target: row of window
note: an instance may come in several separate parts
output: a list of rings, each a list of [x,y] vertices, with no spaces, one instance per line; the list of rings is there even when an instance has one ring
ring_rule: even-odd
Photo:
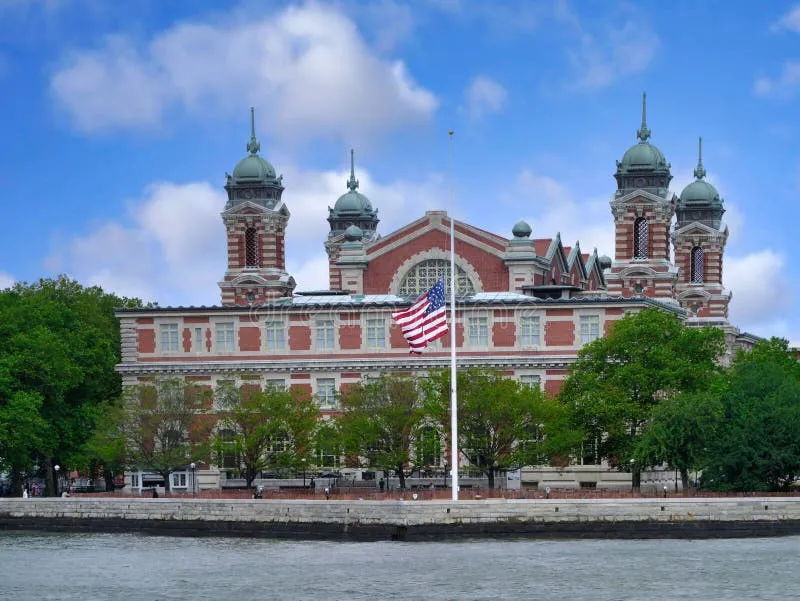
[[[517,344],[522,347],[536,347],[542,345],[541,320],[539,316],[521,316],[517,333]],[[467,317],[466,330],[466,341],[470,347],[488,347],[490,343],[490,322],[487,316]],[[267,351],[279,352],[287,350],[287,325],[284,320],[267,321],[264,327],[264,346]],[[314,321],[314,350],[320,351],[337,349],[336,336],[336,325],[333,319],[323,319]],[[234,322],[218,322],[214,325],[213,350],[218,353],[227,353],[236,351],[235,327]],[[383,318],[368,318],[366,322],[366,349],[387,349],[387,320]],[[159,324],[159,347],[161,352],[177,352],[181,351],[180,336],[180,328],[178,323]],[[600,317],[596,315],[582,315],[580,319],[580,343],[585,344],[594,340],[600,336]],[[206,327],[195,327],[192,336],[192,349],[196,352],[206,351]]]

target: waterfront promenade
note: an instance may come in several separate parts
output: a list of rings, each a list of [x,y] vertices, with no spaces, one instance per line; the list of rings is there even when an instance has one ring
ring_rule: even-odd
[[[258,537],[360,540],[419,540],[448,537],[507,536],[553,538],[735,537],[800,534],[800,497],[709,497],[631,498],[470,499],[454,502],[449,499],[413,499],[410,493],[402,500],[332,499],[225,499],[182,497],[158,498],[136,497],[0,498],[0,529],[78,531],[144,532],[154,534],[251,536]]]

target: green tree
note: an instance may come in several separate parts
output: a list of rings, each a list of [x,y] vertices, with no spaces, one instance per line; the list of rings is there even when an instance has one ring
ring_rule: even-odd
[[[548,400],[538,386],[533,387],[522,384],[495,371],[472,368],[458,372],[457,390],[459,449],[472,466],[487,475],[489,487],[494,489],[496,473],[527,465],[541,464],[569,451],[576,442],[574,434],[570,432],[565,409],[557,403]],[[450,370],[443,370],[432,374],[427,383],[428,409],[445,431],[450,427]]]
[[[666,464],[672,469],[679,471],[684,491],[689,487],[689,471],[701,469],[703,461],[706,457],[708,444],[714,437],[722,416],[722,404],[717,391],[705,391],[697,393],[680,393],[664,400],[654,407],[650,420],[645,427],[634,454],[636,462],[644,466]]]
[[[123,456],[128,468],[158,473],[164,479],[166,491],[170,488],[170,473],[186,469],[189,464],[207,459],[208,422],[206,413],[210,392],[195,384],[178,379],[164,379],[132,386],[125,390],[118,431],[124,442]]]
[[[774,339],[757,343],[751,351],[738,353],[727,375],[727,385],[722,396],[722,416],[716,436],[709,442],[710,449],[702,477],[702,486],[712,489],[742,491],[786,491],[800,475],[800,365],[785,340]]]
[[[216,404],[219,409],[219,417],[215,434],[211,437],[211,444],[217,456],[217,464],[233,462],[243,475],[249,488],[259,472],[272,470],[299,469],[307,463],[309,453],[312,449],[314,433],[319,421],[320,411],[309,395],[293,389],[286,390],[274,388],[262,390],[245,385],[239,388],[222,385],[215,391]]]
[[[405,489],[405,477],[415,469],[413,451],[414,442],[421,438],[425,422],[425,414],[421,397],[416,381],[410,378],[400,378],[385,375],[354,386],[342,392],[340,400],[341,414],[337,420],[341,433],[344,451],[350,457],[363,459],[370,468],[394,472],[399,479],[401,489]]]
[[[141,305],[140,301],[122,298],[105,293],[98,287],[84,288],[76,282],[62,276],[56,279],[44,279],[32,284],[20,283],[0,293],[0,410],[0,420],[7,420],[0,428],[7,430],[21,417],[13,400],[23,393],[41,401],[33,404],[39,417],[28,416],[23,422],[37,429],[37,435],[27,434],[28,443],[11,453],[6,448],[2,460],[11,472],[13,481],[19,483],[27,464],[39,464],[46,479],[48,495],[54,493],[53,464],[58,463],[66,468],[84,467],[87,462],[86,444],[93,432],[97,416],[96,407],[102,403],[120,399],[121,379],[114,369],[120,358],[120,335],[114,307]]]
[[[597,462],[604,459],[623,470],[632,465],[633,488],[639,488],[642,465],[636,462],[636,448],[655,407],[663,400],[682,392],[699,392],[708,387],[719,370],[718,360],[724,350],[724,334],[717,328],[687,328],[674,313],[661,309],[648,308],[640,312],[628,314],[615,323],[607,335],[583,346],[562,388],[560,399],[573,413],[573,424],[583,432],[582,453],[585,459]]]

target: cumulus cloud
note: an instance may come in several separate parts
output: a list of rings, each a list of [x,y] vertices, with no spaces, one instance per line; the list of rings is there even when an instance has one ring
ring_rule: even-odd
[[[783,99],[790,97],[800,88],[800,61],[788,61],[783,64],[780,74],[776,77],[763,76],[756,79],[754,86],[754,91],[757,96]]]
[[[8,273],[0,272],[0,290],[3,290],[12,286],[15,282],[15,278]]]
[[[403,62],[380,59],[366,44],[353,21],[335,7],[311,4],[289,7],[276,14],[253,20],[252,15],[232,16],[207,23],[193,22],[178,23],[142,42],[126,36],[108,36],[99,48],[79,50],[66,57],[50,81],[53,93],[79,129],[90,133],[118,128],[158,127],[170,109],[199,113],[240,111],[248,103],[266,111],[272,118],[268,125],[271,133],[298,136],[346,135],[351,139],[427,119],[439,104],[434,94],[414,82]]]
[[[605,88],[623,78],[640,73],[648,67],[655,57],[660,45],[660,40],[657,34],[642,17],[630,9],[613,18],[614,24],[607,22],[598,27],[588,27],[570,7],[566,2],[558,2],[556,6],[556,19],[569,27],[577,43],[568,47],[567,54],[574,74],[572,85],[579,89],[596,89]]]
[[[535,210],[528,209],[528,214],[521,215],[533,228],[532,238],[552,238],[559,232],[564,246],[572,246],[579,240],[583,252],[590,252],[596,247],[599,254],[614,255],[614,230],[608,197],[578,200],[572,190],[565,184],[550,176],[541,174],[529,169],[524,169],[519,174],[513,187],[503,194],[506,201],[516,206],[535,207]],[[511,230],[507,224],[504,230]]]
[[[725,286],[734,293],[730,308],[730,316],[732,323],[753,330],[757,333],[764,327],[779,321],[787,308],[794,302],[785,272],[785,256],[781,253],[768,248],[739,257],[726,255],[724,261],[723,278]],[[765,291],[769,291],[769,298],[765,298]],[[785,336],[786,328],[781,335]]]
[[[218,282],[226,270],[226,237],[220,214],[225,204],[224,192],[206,182],[181,184],[162,182],[149,186],[141,198],[128,203],[128,212],[122,219],[91,224],[87,232],[59,242],[57,251],[48,258],[47,265],[53,271],[65,272],[89,285],[98,285],[122,295],[158,301],[162,305],[219,304]],[[306,171],[290,166],[284,170],[286,190],[283,199],[291,214],[286,234],[287,271],[294,276],[299,290],[328,288],[327,258],[323,244],[329,230],[327,206],[332,206],[345,189],[348,170],[319,172]],[[380,211],[379,232],[388,232],[423,214],[421,207],[443,207],[447,197],[442,178],[434,174],[416,183],[400,181],[383,184],[375,182],[366,169],[360,168],[357,174],[361,184],[360,189]]]
[[[507,91],[503,86],[494,80],[484,75],[479,75],[472,80],[466,90],[466,110],[471,119],[480,119],[486,115],[500,112],[504,106],[507,98]]]

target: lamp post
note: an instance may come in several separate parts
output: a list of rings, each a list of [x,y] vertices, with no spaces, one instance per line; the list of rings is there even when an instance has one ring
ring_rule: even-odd
[[[636,460],[633,458],[631,459],[630,460],[631,476],[632,482],[632,491],[633,493],[636,489],[635,466],[635,464]]]
[[[60,465],[54,465],[55,479],[55,488],[56,496],[60,496],[61,490],[60,491],[61,486],[60,479]]]
[[[307,461],[305,457],[304,456],[301,460],[303,472],[303,487],[305,490],[306,484],[306,461]]]
[[[190,466],[192,473],[192,491],[193,497],[196,493],[196,465],[193,461],[190,465]]]

